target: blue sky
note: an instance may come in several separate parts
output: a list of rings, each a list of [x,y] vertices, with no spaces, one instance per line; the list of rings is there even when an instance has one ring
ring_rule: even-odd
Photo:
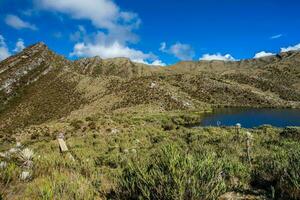
[[[189,0],[182,1],[164,0],[60,0],[0,0],[0,60],[21,50],[26,46],[40,41],[44,42],[53,50],[71,59],[76,59],[80,57],[89,57],[98,55],[103,58],[118,57],[127,57],[134,61],[143,63],[160,65],[176,63],[181,60],[238,60],[271,55],[283,51],[300,49],[300,1],[294,0]]]

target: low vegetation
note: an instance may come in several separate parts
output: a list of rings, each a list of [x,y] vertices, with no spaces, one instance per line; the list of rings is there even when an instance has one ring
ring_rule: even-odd
[[[291,127],[284,129],[278,129],[266,126],[255,129],[240,129],[238,136],[235,127],[188,128],[189,123],[193,124],[197,115],[193,113],[179,114],[173,112],[168,114],[142,115],[115,115],[108,118],[104,116],[96,116],[80,121],[70,121],[69,128],[65,133],[70,152],[74,156],[75,161],[59,152],[58,144],[54,136],[43,136],[36,140],[24,139],[22,145],[24,149],[29,148],[34,152],[32,159],[31,177],[25,180],[21,179],[20,175],[24,169],[24,160],[4,156],[0,161],[7,164],[1,168],[1,194],[4,198],[13,199],[23,198],[28,199],[187,199],[217,199],[222,195],[228,192],[237,192],[260,199],[274,198],[281,199],[299,199],[300,172],[300,145],[295,135],[300,134],[299,129]],[[247,156],[247,132],[251,133],[253,139],[251,143],[251,164]],[[109,121],[112,128],[100,129]],[[8,147],[4,152],[8,151],[16,145],[12,142]],[[173,128],[165,128],[167,124],[172,124]],[[82,136],[82,129],[86,130]],[[292,130],[292,134],[285,134]],[[88,125],[93,122],[92,126]]]

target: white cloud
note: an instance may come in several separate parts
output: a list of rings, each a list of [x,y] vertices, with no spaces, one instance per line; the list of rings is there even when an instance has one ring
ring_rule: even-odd
[[[166,53],[174,55],[176,57],[181,60],[192,60],[195,55],[195,53],[192,47],[188,44],[183,44],[179,42],[178,42],[174,44],[168,48],[166,43],[164,41],[161,45],[159,50]]]
[[[5,41],[4,37],[1,35],[0,36],[0,61],[5,59],[11,55]]]
[[[235,61],[234,57],[229,54],[223,55],[219,53],[215,54],[204,54],[200,59],[200,60],[209,61],[215,60],[226,61]]]
[[[260,52],[256,53],[254,57],[255,59],[265,57],[276,55],[273,53],[262,51]]]
[[[284,35],[280,34],[276,34],[278,35],[274,35],[269,38],[271,39],[277,39],[282,37]]]
[[[17,42],[16,43],[15,49],[12,51],[17,52],[21,52],[25,47],[25,45],[23,39],[19,38]]]
[[[58,0],[34,0],[36,6],[40,9],[49,10],[69,15],[72,19],[89,20],[97,30],[88,33],[85,28],[81,25],[78,26],[78,30],[70,35],[70,40],[75,42],[73,50],[70,54],[70,56],[84,57],[98,56],[105,58],[125,57],[130,59],[133,61],[148,64],[164,64],[163,62],[159,62],[156,56],[151,53],[145,53],[142,51],[130,47],[130,44],[138,42],[138,37],[134,32],[135,29],[139,28],[141,21],[139,17],[136,13],[124,11],[112,0]]]
[[[166,64],[162,61],[158,59],[156,60],[152,61],[154,62],[150,62],[143,60],[134,60],[134,62],[140,63],[148,65],[159,66],[166,66]]]
[[[128,58],[133,61],[136,62],[147,64],[152,64],[152,63],[148,61],[152,61],[155,65],[162,64],[164,63],[156,61],[156,56],[151,53],[146,54],[139,50],[138,50],[124,46],[116,41],[112,44],[107,45],[99,43],[79,43],[75,44],[73,51],[70,55],[71,56],[85,57],[84,56],[90,57],[95,56],[99,56],[102,58],[111,58],[124,57]]]
[[[150,62],[151,65],[160,66],[166,66],[166,64],[160,60],[157,60],[153,61],[151,64]]]
[[[37,30],[37,27],[34,25],[24,21],[17,16],[15,15],[6,15],[5,19],[5,23],[10,26],[16,29],[26,29]]]
[[[296,51],[300,51],[300,43],[294,46],[290,46],[285,48],[281,48],[281,52]]]
[[[131,31],[139,27],[141,21],[136,13],[123,11],[111,0],[59,0],[61,1],[53,0],[35,0],[35,3],[40,9],[51,10],[59,12],[70,15],[74,19],[83,19],[90,20],[95,27],[108,30],[109,34],[117,38],[119,43],[130,42],[137,42],[137,36]]]

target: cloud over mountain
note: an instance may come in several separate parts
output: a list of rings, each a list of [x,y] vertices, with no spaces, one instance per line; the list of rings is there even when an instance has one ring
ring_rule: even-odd
[[[168,48],[166,42],[162,42],[159,50],[165,53],[171,54],[172,55],[181,60],[191,60],[194,58],[195,54],[194,50],[193,49],[190,44],[185,44],[178,42],[174,44],[169,47]]]
[[[255,58],[259,58],[264,57],[276,55],[273,53],[262,51],[260,52],[256,53],[254,57]]]
[[[18,52],[22,51],[25,47],[25,45],[23,39],[19,38],[17,42],[16,41],[16,46],[14,50],[12,51],[17,52]]]
[[[105,58],[126,57],[137,62],[146,63],[165,64],[159,61],[153,53],[145,53],[142,51],[131,47],[131,44],[138,42],[139,38],[133,31],[140,27],[141,20],[137,13],[122,10],[113,0],[88,0],[84,1],[78,0],[62,0],[58,1],[50,0],[35,0],[36,6],[40,9],[45,10],[49,10],[69,15],[72,18],[76,20],[89,20],[96,29],[94,32],[87,32],[84,26],[80,25],[78,26],[78,30],[70,35],[70,39],[75,42],[73,50],[69,55],[78,57],[87,56],[98,56]]]
[[[281,48],[281,52],[294,51],[299,51],[300,49],[300,43],[296,45],[283,48]]]
[[[223,55],[219,53],[215,54],[206,54],[202,55],[202,58],[201,56],[200,60],[209,61],[215,60],[226,61],[235,61],[236,59],[232,56],[229,54],[227,54]]]
[[[17,16],[16,15],[8,14],[10,15],[6,15],[5,19],[5,23],[13,28],[18,29],[26,29],[37,30],[37,27],[33,24],[30,23],[23,20]]]

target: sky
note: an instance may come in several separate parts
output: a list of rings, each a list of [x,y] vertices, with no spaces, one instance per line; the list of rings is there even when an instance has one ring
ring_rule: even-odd
[[[188,0],[181,1],[169,0],[25,0],[0,0],[0,60],[19,52],[27,46],[42,41],[52,50],[72,60],[84,57],[100,56],[102,58],[126,57],[136,62],[157,65],[170,65],[183,60],[223,60],[228,61],[263,57],[290,50],[300,50],[300,1],[296,0]]]

